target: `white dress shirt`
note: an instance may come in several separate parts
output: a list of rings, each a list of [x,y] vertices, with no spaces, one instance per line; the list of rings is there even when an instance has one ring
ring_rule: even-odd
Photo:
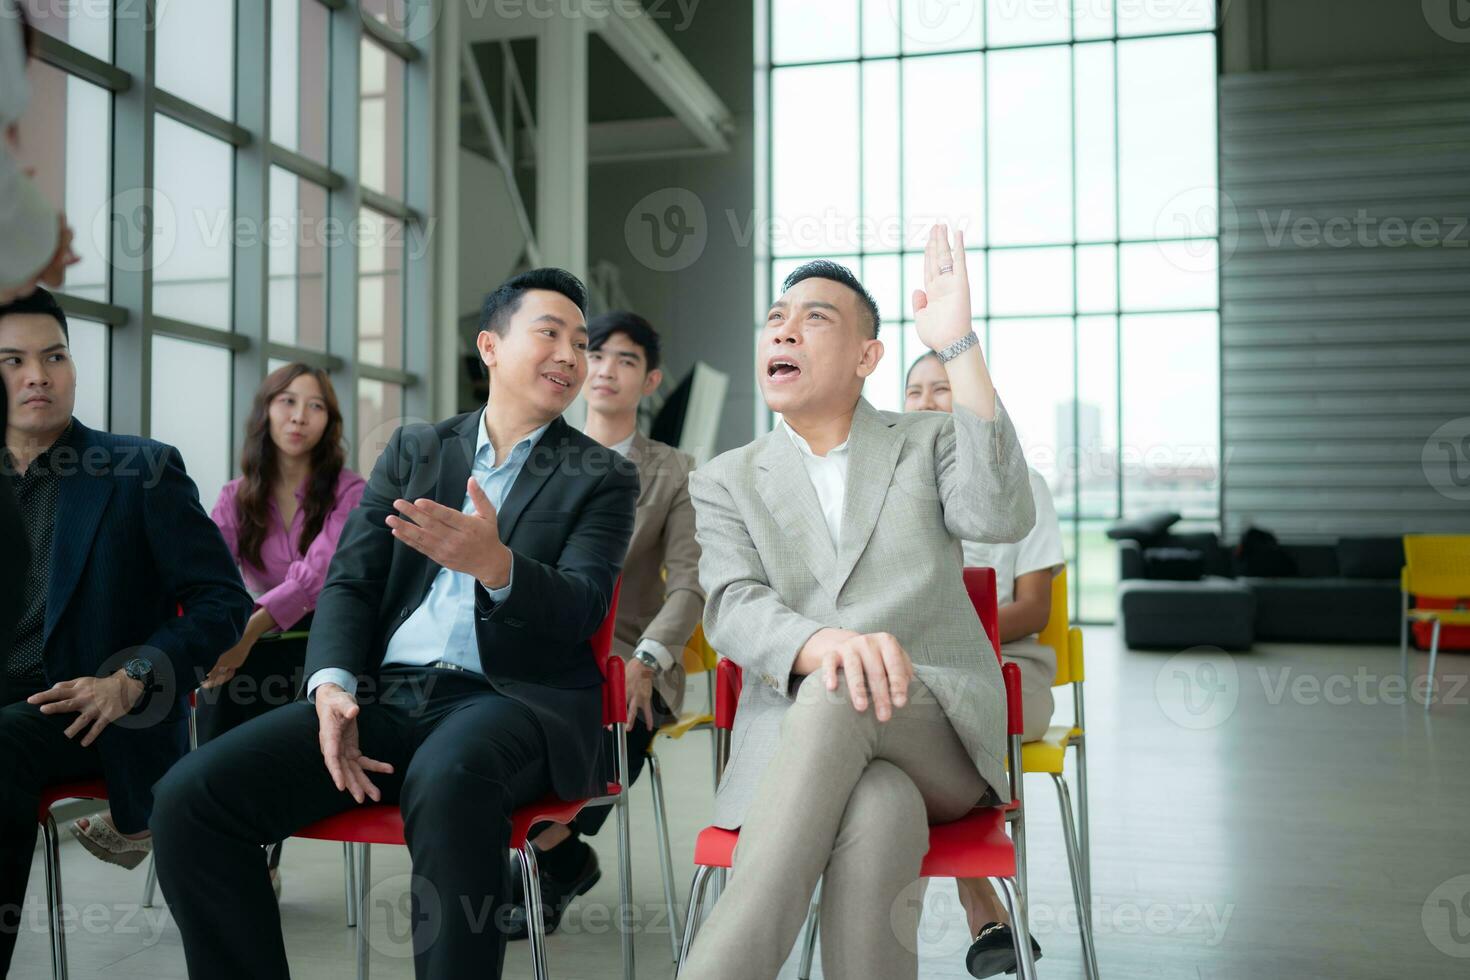
[[[443,660],[482,675],[474,622],[476,580],[471,575],[439,567],[427,596],[394,634],[388,646],[381,666],[425,666]],[[495,451],[480,412],[479,431],[471,473],[498,512],[531,452],[551,423],[541,426],[518,441],[501,465],[495,466]],[[356,677],[343,668],[323,668],[312,674],[307,686],[309,699],[321,683],[336,683],[351,695],[356,693]],[[513,559],[507,585],[486,592],[491,601],[501,603],[510,595],[513,583]],[[474,502],[466,490],[461,512],[475,514]]]
[[[814,453],[805,439],[781,419],[779,426],[785,430],[800,453],[807,473],[817,496],[835,551],[840,551],[842,515],[845,497],[845,485],[849,456],[847,439],[833,448],[824,456],[819,456]]]

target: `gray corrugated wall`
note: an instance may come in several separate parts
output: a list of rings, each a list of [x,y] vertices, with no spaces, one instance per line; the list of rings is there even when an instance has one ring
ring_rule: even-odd
[[[1270,529],[1284,540],[1302,541],[1358,534],[1470,531],[1470,488],[1452,480],[1470,481],[1470,70],[1429,70],[1417,65],[1229,75],[1221,78],[1222,249],[1235,248],[1222,268],[1222,442],[1225,466],[1222,512],[1227,534],[1232,540],[1247,522]],[[1426,465],[1425,445],[1448,424],[1450,440],[1435,439]],[[1383,221],[1402,218],[1403,230]]]

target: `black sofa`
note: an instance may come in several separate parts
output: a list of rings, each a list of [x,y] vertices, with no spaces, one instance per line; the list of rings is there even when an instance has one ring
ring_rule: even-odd
[[[1272,539],[1243,558],[1222,545],[1215,533],[1174,534],[1168,530],[1176,515],[1152,515],[1110,529],[1120,548],[1119,616],[1126,644],[1133,648],[1183,649],[1207,644],[1229,650],[1248,650],[1254,640],[1387,643],[1398,641],[1401,603],[1399,577],[1403,562],[1401,537],[1344,538],[1333,544],[1278,545]]]

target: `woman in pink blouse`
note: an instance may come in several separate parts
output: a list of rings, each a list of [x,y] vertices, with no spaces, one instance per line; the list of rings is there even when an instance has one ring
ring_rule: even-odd
[[[198,704],[198,738],[202,743],[293,699],[303,684],[306,639],[281,635],[307,630],[347,515],[357,506],[366,485],[362,477],[344,466],[343,419],[328,373],[296,362],[268,374],[257,393],[249,416],[240,477],[224,486],[212,513],[257,603],[240,642],[223,654],[203,682]],[[274,845],[269,856],[273,883],[280,889],[276,868],[281,847]]]

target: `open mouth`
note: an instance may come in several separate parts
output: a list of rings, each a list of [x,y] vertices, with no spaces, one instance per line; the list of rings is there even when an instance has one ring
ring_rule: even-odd
[[[563,390],[569,390],[571,386],[571,380],[568,376],[552,373],[542,374],[543,378],[556,387]]]
[[[767,362],[767,370],[768,378],[777,382],[785,382],[793,380],[799,376],[801,372],[799,365],[794,360],[777,357]]]

